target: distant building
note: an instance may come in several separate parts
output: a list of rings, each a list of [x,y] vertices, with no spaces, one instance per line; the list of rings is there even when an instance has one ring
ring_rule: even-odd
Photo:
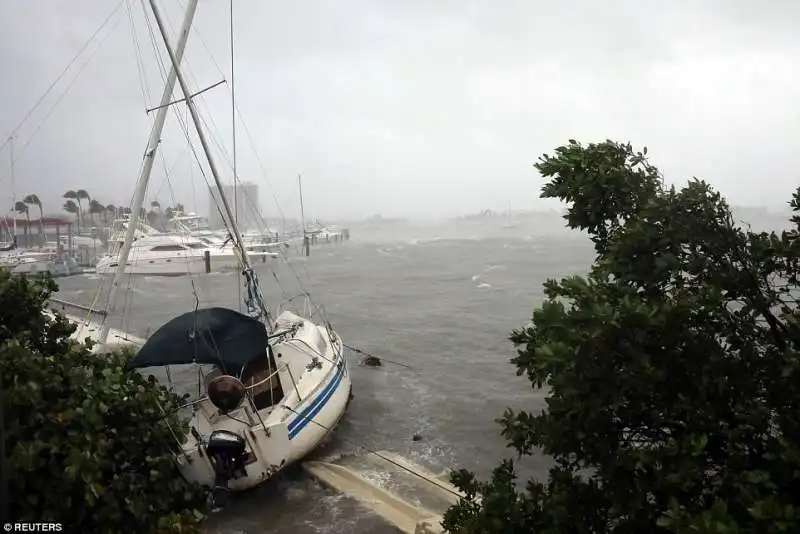
[[[263,228],[264,224],[261,213],[257,183],[238,182],[235,196],[233,184],[223,185],[223,191],[229,203],[231,208],[238,220],[238,224],[242,230]],[[213,229],[220,229],[225,227],[223,218],[224,208],[216,189],[212,189],[209,193],[209,226]]]

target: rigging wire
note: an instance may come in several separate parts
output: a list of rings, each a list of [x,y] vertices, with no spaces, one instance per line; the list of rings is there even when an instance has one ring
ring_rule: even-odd
[[[92,34],[64,68],[27,112],[23,118],[10,133],[7,140],[0,145],[0,151],[8,144],[10,138],[16,135],[21,128],[35,111],[43,102],[53,89],[64,76],[69,69],[103,29],[117,12],[126,0],[121,0],[112,10],[97,29]]]
[[[264,316],[270,323],[270,313],[263,301],[263,297],[258,286],[258,279],[252,267],[246,263],[247,255],[238,229],[235,224],[227,229],[236,235],[236,246],[240,248],[241,258],[245,263],[243,270],[248,296],[246,304],[250,314]],[[213,175],[216,186],[221,189],[220,180],[209,150],[200,120],[191,96],[187,95],[187,100],[198,135]],[[165,27],[159,16],[153,0],[150,1],[159,29],[166,44],[166,48],[169,49],[165,33]],[[223,201],[228,221],[233,217],[224,194],[220,190],[220,196]],[[183,92],[187,94],[187,84],[180,72],[178,72]],[[168,49],[173,65],[176,61],[173,52]]]
[[[141,88],[143,101],[146,107],[151,99],[151,93],[145,72],[144,61],[141,52],[141,45],[138,37],[134,20],[133,12],[130,5],[130,0],[125,0],[126,9],[127,11],[130,24],[131,36],[133,44],[135,60],[136,60],[137,72]]]
[[[166,62],[163,58],[161,48],[157,43],[158,39],[156,37],[145,1],[143,0],[141,3],[150,39],[150,43],[157,60],[158,70],[162,82],[166,83],[168,75]],[[162,187],[166,184],[173,205],[176,204],[176,196],[173,189],[171,179],[172,172],[185,154],[185,152],[181,152],[171,166],[168,167],[162,144],[162,148],[158,154],[164,174],[164,179],[155,194],[150,198],[157,198],[160,194]],[[189,267],[190,257],[186,257],[186,263],[187,271],[193,290],[196,299],[197,298],[195,282],[196,282],[195,275]],[[183,117],[178,109],[172,109],[173,113],[178,120],[179,124],[183,126]],[[188,128],[183,128],[188,143],[192,144],[188,132]],[[195,155],[199,165],[199,159],[195,153]],[[206,184],[210,187],[208,180]]]
[[[260,303],[260,307],[265,308],[262,297],[261,297],[260,293],[251,291],[253,288],[248,287],[248,302],[250,302],[254,299]],[[217,129],[212,115],[208,113],[211,124],[210,126],[201,115],[200,120],[201,124],[205,130],[212,130]],[[227,155],[226,151],[216,137],[210,136],[212,141],[217,147],[220,152]],[[220,213],[223,222],[226,218],[222,216],[219,204],[217,202],[217,208]],[[209,190],[213,190],[206,176],[205,176]],[[190,76],[191,78],[191,69],[187,66]],[[167,24],[170,25],[169,19],[167,19]],[[198,99],[202,105],[202,99]],[[228,228],[229,232],[230,237],[230,228]]]
[[[131,27],[131,33],[135,56],[137,61],[137,72],[142,90],[142,95],[143,103],[145,110],[152,98],[152,92],[148,82],[141,44],[137,34],[135,20],[133,15],[133,11],[130,5],[130,0],[126,0],[126,6],[128,10]],[[133,315],[130,312],[133,306],[134,294],[136,280],[134,276],[129,276],[125,285],[125,291],[123,301],[121,306],[122,310],[123,324],[120,326],[126,331],[129,327],[129,323],[125,320]],[[137,172],[137,176],[141,174],[144,163],[143,159]],[[133,199],[134,193],[132,193],[129,203],[129,207],[133,208]],[[152,129],[154,121],[148,114],[148,121]],[[135,249],[133,251],[133,260],[135,261],[138,255]],[[136,214],[137,217],[141,214]]]
[[[263,164],[258,155],[254,140],[250,134],[243,116],[237,106],[237,111],[242,125],[244,128],[250,142],[253,151],[261,167],[262,173],[276,203],[276,207],[281,217],[281,219],[285,224],[285,217],[280,207],[280,204],[270,183],[265,170]],[[289,268],[298,284],[310,299],[310,294],[307,290],[299,274],[288,257],[285,250],[278,249]],[[221,153],[225,162],[230,168],[231,164],[231,160],[230,156],[214,135],[211,135],[211,139]],[[212,62],[217,68],[221,75],[223,75],[219,66],[206,44],[199,31],[193,29],[198,36],[211,57]],[[204,127],[211,132],[217,132],[216,124],[214,122],[213,115],[209,115],[211,126],[201,117]],[[255,212],[261,215],[260,210],[254,201],[245,191],[246,199]],[[325,317],[324,312],[320,306],[313,302],[312,303],[313,310],[312,315],[318,315]],[[303,266],[306,276],[310,276],[306,266]],[[276,274],[273,268],[273,275]]]
[[[197,165],[209,191],[214,190],[205,171],[200,157],[193,142],[189,131],[188,124],[183,115],[177,110],[173,110],[179,124],[179,126],[188,144]],[[166,80],[167,73],[161,50],[157,43],[158,42],[145,4],[145,0],[141,1],[151,45],[155,53],[156,58],[160,73],[163,79]],[[218,210],[221,216],[221,209],[217,206]],[[168,24],[170,19],[167,19]]]
[[[41,128],[61,101],[69,91],[80,75],[99,50],[102,49],[102,45],[122,20],[122,15],[111,28],[109,32],[100,42],[98,47],[81,66],[75,76],[61,95],[56,101],[23,148],[28,145],[36,134]],[[97,310],[100,298],[106,288],[108,281],[107,277],[102,277],[97,286],[85,316],[78,326],[77,333],[80,334],[84,327],[91,327],[92,317]],[[102,26],[95,32],[81,51],[85,50],[89,43],[98,35],[100,31],[122,5],[125,5],[129,20],[133,29],[133,20],[129,5],[127,0],[122,0],[111,14],[104,22]],[[109,320],[109,316],[103,316],[102,322]],[[140,63],[137,56],[137,69],[139,71]],[[135,33],[132,34],[135,42]],[[76,56],[73,61],[78,58]],[[145,90],[143,85],[142,89]]]
[[[113,34],[113,31],[123,18],[119,17],[106,35],[101,40],[98,46],[81,65],[74,77],[49,109],[42,120],[37,126],[20,149],[15,151],[17,158],[21,155],[34,139],[59,105],[63,99],[78,80],[83,72],[97,54],[103,49],[103,45],[108,38]],[[117,10],[112,14],[118,14]],[[122,5],[121,1],[118,7]]]
[[[149,95],[149,89],[144,72],[144,65],[140,53],[139,41],[136,35],[133,13],[130,7],[129,0],[123,0],[129,20],[132,40],[134,44],[134,53],[136,61],[142,97],[146,105]],[[106,287],[109,280],[107,277],[102,277],[100,282],[97,286],[85,321],[80,325],[79,330],[85,325],[89,325],[89,318],[93,310],[95,310],[101,295]],[[129,311],[133,283],[133,277],[130,277],[126,286],[125,298],[122,304],[123,317],[128,316],[124,312]],[[103,317],[102,322],[108,321],[111,318],[107,315]],[[141,172],[141,169],[144,163],[142,162],[137,173]],[[121,328],[125,329],[126,325],[122,323]]]
[[[280,207],[281,204],[278,199],[273,186],[266,171],[265,166],[259,156],[255,146],[255,142],[250,132],[242,112],[238,106],[234,101],[233,106],[236,110],[236,114],[242,127],[243,127],[251,148],[257,160],[264,179],[269,189],[282,222],[285,221],[285,217]],[[224,71],[216,60],[201,32],[194,26],[191,30],[198,38],[201,44],[207,53],[212,63],[221,77],[225,76]]]
[[[233,168],[231,155],[220,140],[219,129],[214,119],[214,115],[210,113],[202,97],[194,99],[198,105],[198,107],[202,107],[202,113],[200,117],[201,122],[211,142],[222,156],[222,160],[227,164],[228,168]],[[245,191],[245,199],[249,205],[257,216],[257,220],[249,222],[254,224],[258,229],[263,231],[269,229],[263,224],[263,215],[260,209]],[[211,54],[200,33],[193,26],[192,31],[200,38],[219,74],[224,78],[224,74],[218,63],[212,54]],[[192,85],[197,85],[188,59],[184,70]],[[220,214],[220,219],[224,221],[219,204],[213,193],[213,187],[205,176],[211,194],[212,201],[216,204],[217,210]],[[171,22],[167,16],[167,25],[174,29]],[[275,199],[277,204],[277,199],[274,194],[274,190],[270,189]],[[238,113],[240,121],[244,120],[240,113]],[[251,146],[254,144],[252,138],[250,137]],[[239,110],[234,101],[233,106]],[[181,5],[179,1],[177,5]],[[247,126],[242,122],[243,126]]]
[[[187,121],[183,115],[176,109],[174,113],[178,121],[181,130],[187,142],[197,164],[203,179],[209,192],[213,192],[213,187],[204,169],[202,161],[193,141],[192,140]],[[146,0],[141,1],[150,40],[151,44],[155,53],[157,62],[162,77],[165,81],[167,74],[166,65],[151,21],[148,15],[149,12],[145,3]],[[222,219],[222,210],[218,203],[215,202],[217,210]],[[187,64],[184,70],[187,70],[190,78],[192,78],[188,65],[188,59],[184,59]],[[172,26],[167,16],[167,25]],[[216,140],[212,135],[212,141]]]
[[[200,158],[192,141],[185,119],[180,113],[176,113],[180,126],[193,154],[199,169],[209,191],[213,191],[213,188],[204,169]],[[145,20],[150,38],[151,44],[156,52],[156,59],[163,79],[166,75],[165,63],[161,54],[160,48],[156,43],[155,33],[152,26],[150,19],[147,15],[147,10],[143,0],[142,0],[143,10],[145,13]],[[269,181],[264,171],[263,164],[258,156],[258,152],[255,149],[255,144],[244,119],[233,98],[232,99],[232,107],[237,110],[251,145],[262,169],[265,178],[269,186]],[[306,290],[299,274],[296,270],[287,256],[285,251],[279,249],[279,253],[283,256],[298,283],[304,290],[303,294],[310,299],[310,293]],[[211,135],[211,139],[223,155],[223,159],[231,166],[230,156],[218,140],[217,136]],[[205,128],[212,131],[218,130],[214,122],[213,115],[209,116],[211,124],[207,123],[202,116],[201,119]],[[313,314],[321,313],[324,317],[324,310],[315,303],[312,303],[314,309]],[[277,207],[282,219],[285,220],[274,192],[271,188]],[[261,212],[245,192],[246,198],[249,202],[256,212]],[[215,202],[217,209],[220,213],[220,217],[224,220],[219,205]],[[212,54],[211,56],[212,62],[220,69]],[[282,293],[286,294],[285,288],[279,283]],[[272,268],[272,273],[277,281],[277,274]],[[203,42],[202,36],[195,29],[195,32]],[[192,77],[191,69],[187,66],[188,74]],[[168,18],[167,23],[171,25]],[[209,115],[206,113],[202,115]]]
[[[239,207],[238,196],[239,182],[237,169],[236,120],[235,80],[234,31],[234,23],[233,0],[230,0],[229,4],[230,20],[230,81],[231,103],[232,152],[234,212],[234,219],[237,226],[239,221],[238,216]],[[237,284],[238,296],[237,302],[239,311],[241,312],[242,302],[242,289],[241,284]]]

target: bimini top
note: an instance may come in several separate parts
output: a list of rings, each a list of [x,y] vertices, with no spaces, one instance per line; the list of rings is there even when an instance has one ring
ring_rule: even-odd
[[[197,363],[202,364],[213,364],[219,367],[224,373],[238,376],[247,363],[264,354],[268,345],[268,334],[262,322],[230,309],[216,307],[193,311],[176,317],[159,328],[138,351],[128,364],[129,368],[139,368]]]

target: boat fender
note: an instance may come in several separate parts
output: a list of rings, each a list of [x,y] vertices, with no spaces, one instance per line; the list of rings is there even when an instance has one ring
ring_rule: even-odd
[[[236,377],[229,375],[218,375],[209,380],[207,387],[207,392],[210,402],[224,414],[234,410],[240,406],[246,395],[246,389],[242,382]]]

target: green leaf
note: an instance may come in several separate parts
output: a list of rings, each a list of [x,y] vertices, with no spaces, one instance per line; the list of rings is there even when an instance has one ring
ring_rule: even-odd
[[[443,525],[447,532],[463,534],[574,533],[743,534],[799,532],[800,431],[797,378],[800,367],[800,286],[800,187],[792,195],[790,223],[782,230],[755,232],[744,226],[724,198],[707,183],[696,178],[681,186],[672,186],[647,159],[647,147],[636,153],[631,144],[609,141],[585,144],[572,140],[539,158],[535,166],[545,181],[540,196],[564,203],[566,225],[589,236],[597,253],[585,276],[571,276],[543,283],[543,301],[536,304],[531,323],[512,332],[514,370],[533,385],[528,395],[518,396],[499,421],[506,444],[521,456],[534,455],[531,465],[538,476],[518,485],[513,463],[503,461],[484,482],[463,469],[452,480],[467,496],[444,513]],[[545,456],[552,466],[546,474],[541,469]]]
[[[174,413],[182,399],[137,373],[119,373],[124,355],[99,356],[91,353],[86,345],[70,341],[75,327],[57,315],[54,319],[42,311],[55,285],[50,279],[11,277],[7,270],[0,269],[0,381],[2,385],[8,476],[9,516],[23,522],[60,522],[65,532],[157,532],[159,519],[170,516],[170,532],[200,533],[205,491],[181,478],[173,461],[174,440],[170,428],[183,440],[186,424]],[[170,416],[162,418],[159,403]]]

